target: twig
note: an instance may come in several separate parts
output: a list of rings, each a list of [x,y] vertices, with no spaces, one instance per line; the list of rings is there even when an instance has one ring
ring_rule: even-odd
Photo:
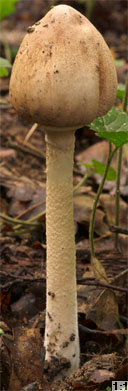
[[[116,335],[127,335],[128,329],[124,329],[110,330],[97,330],[91,329],[83,325],[79,324],[79,330],[85,332],[83,333],[99,334],[106,335],[110,334],[111,336],[111,334]]]
[[[14,279],[14,280],[7,283],[3,285],[1,285],[1,289],[7,290],[11,288],[13,285],[20,284],[24,284],[28,283],[30,284],[36,282],[36,283],[39,282],[47,284],[46,283],[46,279],[41,277],[42,278],[29,278],[31,279],[24,277],[26,278],[22,277],[24,278],[18,277],[18,278],[14,276],[13,276],[10,274],[8,274],[7,277],[9,276],[10,277]]]
[[[31,206],[26,210],[21,213],[21,214],[16,217],[16,219],[20,219],[18,218],[23,217],[23,215],[31,211],[37,207],[43,204],[45,202],[43,201],[41,202]],[[29,223],[35,222],[34,221],[39,219],[40,218],[44,215],[46,214],[46,210],[45,210],[41,212],[37,215],[32,218],[27,220]],[[21,224],[19,224],[13,227],[14,230],[18,230],[21,226]]]
[[[127,324],[128,326],[128,317],[124,316],[125,315],[120,315],[120,319],[122,323],[123,322]]]
[[[16,142],[11,140],[10,136],[8,139],[9,146],[14,147],[12,148],[17,149],[24,153],[30,154],[31,155],[39,159],[44,162],[45,160],[44,156],[42,155],[40,155],[36,152],[32,150],[31,150],[26,146],[22,146],[20,145]]]
[[[13,227],[13,232],[10,232],[9,235],[10,237],[14,237],[14,236],[18,237],[25,234],[29,233],[29,234],[35,230],[35,227],[34,226],[30,227],[29,225],[29,227],[25,229],[24,227],[24,229],[20,229],[20,227],[22,226],[18,225],[18,228]]]
[[[126,288],[118,287],[110,284],[106,284],[99,281],[97,281],[93,278],[87,278],[83,279],[79,279],[77,280],[77,284],[81,285],[100,286],[106,288],[112,289],[123,292],[128,293],[128,289]],[[36,278],[18,277],[18,278],[13,275],[13,274],[10,273],[6,275],[8,276],[14,279],[16,281],[12,281],[2,286],[2,288],[7,288],[13,284],[14,283],[25,283],[42,282],[44,283],[46,281],[45,278],[39,277],[40,278]],[[0,273],[5,275],[7,274],[2,272]],[[93,280],[95,281],[92,281]],[[90,282],[91,281],[93,282]]]
[[[110,228],[109,228],[111,232],[117,233],[121,234],[128,235],[128,229],[125,229],[118,226],[110,226]]]
[[[36,208],[44,204],[45,201],[41,201],[41,202],[36,203],[30,206],[26,209],[16,216],[16,219],[19,219],[28,213],[32,211]]]
[[[40,218],[44,215],[46,214],[46,210],[43,211],[37,215],[32,218],[28,220],[26,220],[29,226],[30,225],[36,225],[32,223],[34,222],[34,221],[39,219]],[[19,229],[21,224],[20,223],[14,227],[12,228],[15,230]],[[38,225],[41,223],[37,223]],[[19,220],[22,221],[24,220]]]
[[[89,282],[88,282],[86,278],[84,279],[77,280],[77,284],[82,285],[98,286],[101,287],[99,286],[106,288],[115,290],[123,292],[128,293],[128,289],[126,288],[118,287],[114,285],[103,283],[99,281]]]
[[[1,219],[14,224],[27,225],[31,226],[31,225],[33,226],[37,226],[41,225],[39,223],[35,223],[31,222],[28,220],[25,221],[24,219],[24,221],[19,219],[15,219],[3,214],[4,213],[0,213],[0,217]]]
[[[28,142],[30,138],[38,126],[37,122],[36,124],[35,122],[28,132],[24,140],[24,144]]]
[[[27,149],[38,154],[40,155],[38,156],[43,156],[44,158],[44,162],[45,160],[45,154],[42,152],[41,154],[40,150],[38,150],[33,144],[26,142],[25,144],[24,141],[20,136],[17,136],[17,144],[26,148],[29,148]]]
[[[87,170],[85,174],[79,183],[75,186],[74,185],[73,192],[73,193],[77,191],[84,183],[89,176],[90,174],[89,170]]]

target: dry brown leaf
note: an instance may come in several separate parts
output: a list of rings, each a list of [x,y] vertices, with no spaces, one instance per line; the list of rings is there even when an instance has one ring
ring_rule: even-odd
[[[12,355],[13,365],[9,391],[21,390],[23,386],[33,383],[36,380],[38,384],[38,390],[43,389],[41,386],[44,355],[43,343],[39,328],[27,327],[23,327],[16,329],[15,333],[15,337],[12,349]],[[38,345],[38,350],[37,348]]]
[[[91,258],[91,263],[95,277],[98,280],[104,283],[109,283],[107,276],[107,275],[104,268],[98,259],[99,258],[97,258],[93,256]]]
[[[14,150],[10,148],[6,149],[8,148],[0,148],[0,159],[8,159],[13,158],[13,160],[16,156],[16,154],[15,150]]]
[[[101,194],[100,199],[100,203],[105,211],[107,220],[110,226],[115,224],[115,196],[113,196],[109,194]],[[128,207],[125,201],[121,199],[120,200],[120,209],[119,226],[122,226],[120,227],[125,228],[127,227],[128,211]]]
[[[109,150],[109,145],[108,141],[104,140],[106,141],[101,141],[92,145],[88,148],[76,155],[76,160],[80,163],[92,163],[92,160],[95,159],[106,164],[108,156]],[[126,165],[126,157],[124,149],[123,151],[122,159],[121,178],[121,186],[125,186],[126,187],[127,178]],[[106,180],[103,188],[109,191],[115,191],[115,181],[108,181]],[[117,154],[115,154],[112,160],[111,165],[116,171],[117,169]],[[97,184],[100,184],[101,180],[101,176],[98,174],[93,173],[93,176]],[[80,170],[80,171],[84,173],[86,169],[84,166],[79,166]],[[111,147],[114,148],[114,147],[115,146]]]
[[[110,372],[110,382],[113,377],[113,374],[118,367],[119,369],[120,362],[122,361],[121,357],[117,356],[115,352],[110,354],[98,355],[94,356],[91,360],[87,361],[82,367],[75,372],[75,377],[74,374],[67,378],[62,387],[61,386],[59,391],[64,391],[69,390],[74,391],[74,385],[78,386],[75,391],[77,390],[78,391],[79,389],[79,384],[83,386],[82,391],[85,390],[91,390],[91,386],[93,385],[94,387],[94,384],[90,385],[90,377],[94,375],[94,371],[97,375],[99,375],[99,381],[101,378],[101,381],[100,386],[103,382],[103,390],[105,389],[104,384],[104,380],[102,380],[101,371],[105,378],[105,372],[106,374],[107,378]],[[98,371],[98,373],[96,372],[95,371]]]
[[[77,287],[78,299],[78,312],[86,314],[86,319],[92,320],[97,326],[99,328],[103,330],[111,330],[118,329],[119,327],[118,319],[119,317],[118,310],[118,306],[115,294],[112,290],[103,288],[102,290],[93,286],[83,285],[78,285]],[[92,276],[91,273],[90,276]]]
[[[114,372],[110,372],[109,370],[97,369],[96,369],[90,377],[89,380],[89,382],[93,382],[94,384],[98,383],[100,384],[104,382],[105,381],[109,381],[113,379],[114,379],[115,375]]]
[[[90,195],[77,193],[74,196],[74,218],[76,222],[84,224],[89,226],[90,219],[94,201],[95,197],[95,195],[94,193],[88,194]],[[108,233],[108,228],[104,221],[104,212],[99,209],[97,209],[96,217],[95,221],[95,225],[94,229],[96,233],[100,235],[104,235],[107,231]]]
[[[94,321],[98,327],[104,330],[118,329],[119,327],[119,319],[118,306],[115,294],[109,289],[105,289],[99,294],[94,303],[92,307],[88,313],[88,318]]]

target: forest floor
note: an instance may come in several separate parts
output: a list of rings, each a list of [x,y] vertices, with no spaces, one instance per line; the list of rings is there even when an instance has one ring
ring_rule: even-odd
[[[45,209],[46,166],[45,161],[45,136],[43,131],[38,125],[28,142],[24,140],[31,127],[27,123],[20,121],[8,98],[9,77],[1,79],[1,98],[0,102],[1,118],[0,174],[1,178],[1,211],[7,219],[1,218],[1,325],[2,391],[6,390],[13,391],[74,391],[92,390],[97,391],[111,391],[112,380],[126,380],[127,372],[127,324],[128,320],[126,296],[127,291],[127,266],[128,244],[126,234],[119,234],[118,249],[115,249],[115,234],[111,232],[110,227],[115,224],[115,181],[106,181],[97,209],[94,233],[94,241],[96,256],[106,270],[108,281],[108,287],[103,287],[101,282],[96,279],[90,262],[89,225],[92,208],[98,186],[101,181],[100,175],[92,173],[74,195],[74,221],[76,242],[77,274],[78,313],[81,357],[81,368],[61,384],[49,379],[42,369],[44,365],[44,353],[43,342],[45,322],[46,258]],[[128,67],[126,63],[126,19],[127,1],[97,0],[91,12],[91,21],[103,35],[109,46],[115,60],[120,60],[116,63],[117,68],[118,82],[124,84]],[[73,6],[81,12],[86,14],[86,8],[83,1],[59,1],[23,0],[17,4],[15,13],[2,22],[4,32],[13,56],[25,33],[27,26],[32,24],[43,16],[48,10],[50,5],[64,3]],[[84,166],[77,166],[78,162],[91,163],[93,158],[106,164],[108,153],[108,142],[98,138],[89,128],[85,127],[76,131],[76,139],[73,176],[74,186],[78,184],[84,173]],[[127,223],[128,169],[127,164],[128,154],[126,146],[123,150],[120,196],[120,227],[126,229]],[[115,156],[111,165],[116,171],[117,163],[117,156]],[[34,225],[25,225],[24,220],[32,220]],[[117,99],[116,106],[121,108],[121,102]],[[2,46],[2,54],[4,57],[4,46]],[[2,100],[7,101],[6,105]]]

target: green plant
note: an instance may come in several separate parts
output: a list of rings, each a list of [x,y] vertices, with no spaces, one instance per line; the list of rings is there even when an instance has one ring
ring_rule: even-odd
[[[125,89],[125,84],[121,83],[118,84],[117,97],[122,101],[123,100]]]
[[[77,189],[79,184],[79,187],[83,184],[86,178],[84,177],[88,176],[87,177],[91,176],[95,173],[101,175],[103,177],[106,166],[103,162],[97,161],[95,158],[94,160],[93,158],[92,163],[77,163],[77,165],[80,165],[86,167],[86,173],[82,179],[77,186]],[[114,181],[116,178],[116,174],[115,170],[111,167],[109,167],[108,170],[106,179],[109,181]],[[74,188],[74,191],[76,191],[76,185]]]
[[[1,25],[0,30],[2,39],[3,47],[4,45],[5,57],[7,58],[4,58],[0,57],[0,77],[4,77],[8,76],[8,69],[11,68],[11,52],[3,30]],[[12,13],[15,12],[15,5],[19,0],[1,0],[0,7],[0,21],[7,17]]]
[[[120,180],[121,174],[122,156],[122,144],[119,149],[118,156],[118,163],[117,172],[116,189],[116,203],[115,220],[115,224],[118,228],[119,222],[119,211],[120,193]],[[127,110],[128,92],[128,78],[127,78],[124,92],[123,101],[123,112],[125,113]],[[118,233],[116,233],[115,236],[115,244],[116,250],[118,247]],[[127,122],[126,120],[126,126],[128,126]],[[127,135],[128,133],[128,127],[127,128]],[[125,118],[127,115],[128,114],[125,114]]]
[[[8,68],[11,68],[12,66],[8,60],[4,58],[0,57],[0,77],[3,77],[8,76]]]
[[[0,9],[0,20],[1,20],[5,18],[11,14],[11,13],[15,12],[15,4],[20,0],[1,0]]]
[[[96,118],[89,126],[90,128],[96,132],[99,137],[103,137],[109,141],[109,151],[108,158],[103,177],[97,193],[92,212],[89,231],[90,244],[91,248],[91,256],[93,257],[95,256],[94,245],[94,229],[95,217],[97,206],[98,201],[101,193],[103,189],[104,183],[107,177],[108,170],[113,157],[117,150],[119,151],[118,166],[117,174],[116,197],[116,204],[115,211],[116,209],[115,218],[115,223],[118,227],[119,217],[119,200],[120,190],[119,192],[120,184],[121,161],[122,151],[122,145],[128,143],[128,114],[125,112],[127,104],[128,86],[128,81],[126,81],[125,91],[124,98],[123,110],[113,107],[105,116]],[[117,246],[118,234],[116,234],[116,248]],[[115,147],[112,151],[112,143],[113,143]]]

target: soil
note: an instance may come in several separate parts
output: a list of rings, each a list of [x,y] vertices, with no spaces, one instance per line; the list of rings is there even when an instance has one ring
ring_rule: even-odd
[[[8,99],[9,77],[1,79],[1,96],[0,100],[1,116],[1,145],[0,149],[1,199],[1,310],[0,325],[1,333],[0,338],[2,382],[0,391],[36,391],[43,390],[47,391],[86,390],[104,391],[111,389],[112,380],[127,380],[127,341],[126,337],[128,321],[126,295],[127,291],[127,232],[119,234],[118,243],[118,249],[115,249],[115,234],[111,230],[115,217],[115,182],[105,182],[104,190],[98,206],[94,234],[96,256],[106,271],[108,282],[106,288],[100,279],[96,279],[90,262],[89,223],[94,199],[101,177],[95,173],[89,177],[74,197],[74,223],[76,240],[78,312],[81,358],[81,368],[62,382],[56,380],[56,372],[69,363],[53,361],[53,368],[44,362],[45,354],[43,344],[45,323],[46,289],[46,261],[45,196],[46,173],[45,154],[45,136],[43,131],[38,125],[28,142],[24,141],[32,125],[20,120]],[[119,60],[117,71],[119,83],[125,83],[127,68],[126,60],[127,20],[127,0],[96,0],[90,15],[91,21],[103,35],[111,50],[114,59]],[[87,16],[87,2],[78,0],[70,1],[31,0],[27,1],[23,0],[16,4],[16,11],[2,22],[2,26],[11,51],[12,61],[27,28],[37,21],[49,10],[50,6],[64,3],[72,6]],[[93,158],[106,163],[108,152],[108,142],[101,140],[91,131],[86,127],[76,132],[75,159],[73,176],[74,186],[82,179],[84,168],[76,163],[85,161],[90,163]],[[119,224],[122,229],[127,230],[127,146],[123,151],[120,199],[120,220]],[[5,46],[1,41],[1,55],[5,57]],[[113,169],[117,167],[117,155],[112,162]],[[121,102],[117,99],[116,106],[121,108]],[[29,225],[24,224],[24,220],[32,220]]]

